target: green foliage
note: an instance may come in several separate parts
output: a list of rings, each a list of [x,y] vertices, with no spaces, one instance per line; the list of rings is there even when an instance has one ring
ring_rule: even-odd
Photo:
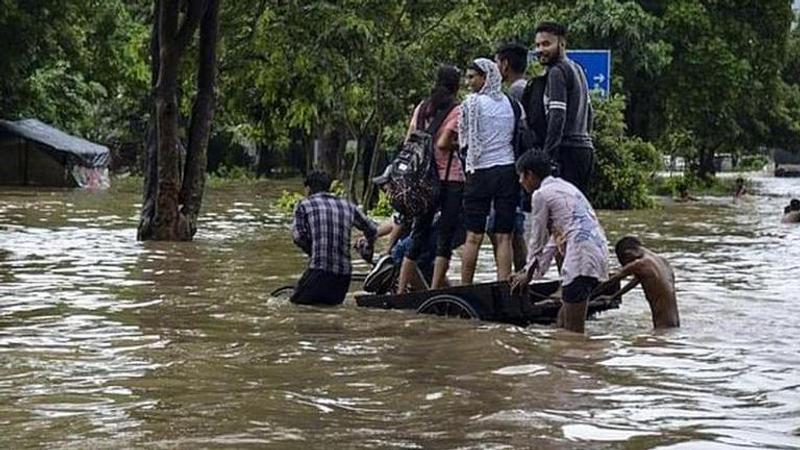
[[[678,175],[669,177],[653,177],[649,188],[654,195],[670,197],[674,198],[679,196],[681,190],[684,189],[691,195],[706,195],[723,197],[733,195],[736,189],[736,178],[728,177],[719,177],[708,180],[701,179],[690,173],[682,175]],[[753,181],[749,179],[745,179],[745,186],[748,192],[753,192],[754,186]]]
[[[222,2],[218,94],[214,133],[229,133],[239,142],[253,142],[301,168],[311,141],[335,129],[347,139],[379,139],[379,153],[391,152],[404,134],[411,108],[428,93],[437,64],[450,63],[463,68],[475,56],[490,56],[498,44],[514,40],[532,47],[536,22],[555,19],[570,25],[569,48],[611,48],[614,92],[623,96],[597,105],[596,139],[601,180],[595,196],[601,206],[638,207],[650,203],[641,187],[657,164],[651,141],[667,155],[685,157],[697,173],[707,169],[716,152],[752,155],[761,147],[800,149],[800,27],[791,27],[792,13],[786,0],[767,0],[756,2],[677,0],[666,2],[623,0],[580,0],[540,2],[517,0],[385,0],[345,0],[337,2],[288,2],[245,0]],[[150,71],[148,46],[152,21],[152,1],[95,0],[0,0],[0,74],[0,118],[35,117],[104,143],[141,141],[149,112]],[[226,172],[209,176],[212,184],[232,179],[252,180],[249,174]],[[187,71],[181,78],[182,91],[193,90],[192,63],[187,60]],[[180,96],[181,114],[187,115],[193,98]],[[359,160],[362,146],[346,160]]]
[[[0,3],[0,40],[3,44],[3,54],[0,60],[0,117],[8,119],[36,117],[74,133],[102,141],[139,139],[140,132],[133,128],[145,112],[149,75],[146,58],[148,26],[140,16],[143,10],[141,4],[112,0],[98,2],[87,0],[73,0],[65,2],[50,0],[35,1],[5,0]]]
[[[377,204],[369,211],[370,216],[381,217],[389,217],[393,214],[394,210],[390,204],[388,196],[381,190]]]
[[[297,205],[305,196],[301,193],[294,191],[283,190],[280,196],[276,201],[274,205],[277,210],[285,214],[291,214]],[[338,180],[334,180],[330,190],[331,194],[341,197],[345,197],[345,186]]]
[[[736,168],[735,169],[739,171],[760,171],[769,163],[769,159],[763,155],[746,155],[741,158]]]
[[[648,190],[648,182],[653,173],[660,168],[661,160],[660,154],[653,145],[635,137],[625,136],[624,107],[624,98],[619,95],[614,95],[606,101],[595,101],[595,125],[593,136],[596,149],[597,171],[590,195],[594,206],[598,208],[617,209],[646,208],[653,205]]]
[[[298,203],[304,198],[303,194],[296,192],[292,192],[287,190],[283,190],[281,195],[276,201],[274,207],[279,211],[285,214],[292,214]]]

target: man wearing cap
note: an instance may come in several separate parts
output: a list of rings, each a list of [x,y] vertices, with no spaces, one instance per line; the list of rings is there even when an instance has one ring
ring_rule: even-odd
[[[589,184],[594,164],[594,149],[591,134],[593,112],[584,71],[580,66],[566,56],[566,27],[554,22],[543,22],[537,26],[535,38],[539,61],[547,69],[544,102],[546,114],[547,129],[544,141],[544,150],[559,169],[559,176],[577,187],[584,195],[588,195]]]
[[[292,234],[294,243],[310,256],[307,269],[299,281],[290,301],[301,304],[318,304],[337,305],[343,302],[349,287],[352,272],[350,255],[351,228],[356,227],[364,233],[366,244],[361,254],[367,259],[371,259],[371,251],[375,241],[377,232],[376,225],[362,213],[354,203],[329,193],[332,180],[325,172],[314,171],[305,179],[306,197],[295,207]]]

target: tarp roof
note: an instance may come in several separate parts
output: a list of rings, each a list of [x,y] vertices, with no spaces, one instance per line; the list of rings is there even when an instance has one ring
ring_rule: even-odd
[[[0,119],[0,130],[8,133],[49,147],[54,150],[67,153],[76,157],[82,166],[97,167],[107,166],[109,161],[109,148],[66,133],[62,131],[35,119],[26,119],[13,122]]]

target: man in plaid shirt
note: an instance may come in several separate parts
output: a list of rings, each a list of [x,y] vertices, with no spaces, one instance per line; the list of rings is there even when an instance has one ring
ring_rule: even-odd
[[[292,235],[294,243],[310,256],[308,267],[299,281],[290,301],[302,304],[321,304],[336,305],[342,303],[348,290],[351,277],[350,245],[352,227],[356,227],[364,233],[367,245],[367,251],[371,250],[377,235],[377,227],[351,202],[328,193],[332,179],[324,172],[314,171],[305,179],[306,197],[298,203],[294,213],[294,221],[292,227]]]

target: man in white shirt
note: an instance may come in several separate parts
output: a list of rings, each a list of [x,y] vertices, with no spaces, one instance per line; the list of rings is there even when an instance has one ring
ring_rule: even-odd
[[[520,183],[526,191],[532,193],[532,221],[526,268],[512,276],[512,289],[527,286],[532,278],[540,278],[546,273],[556,250],[564,257],[561,269],[562,281],[562,306],[559,312],[558,326],[574,332],[583,333],[590,293],[602,282],[608,279],[608,251],[606,237],[593,209],[588,201],[578,188],[563,179],[551,176],[550,159],[544,152],[530,151],[521,156],[516,165]]]

